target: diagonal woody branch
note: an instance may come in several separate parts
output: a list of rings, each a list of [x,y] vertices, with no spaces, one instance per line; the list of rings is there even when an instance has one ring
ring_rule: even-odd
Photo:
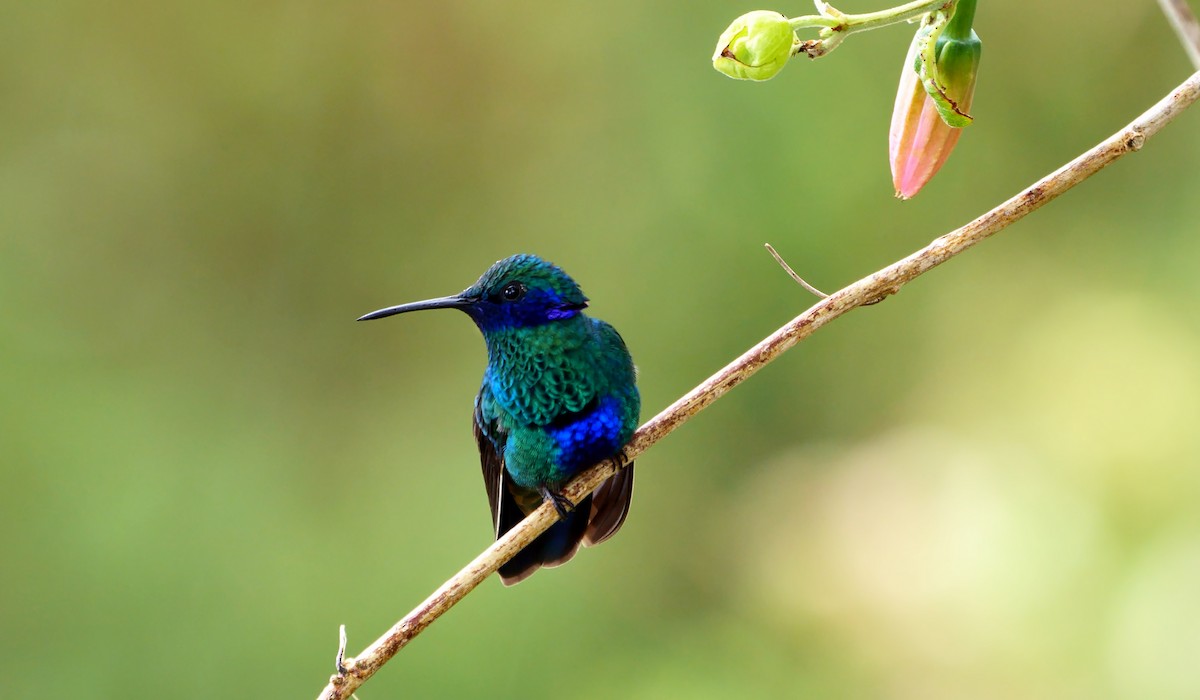
[[[1176,33],[1195,69],[1200,70],[1200,22],[1185,0],[1159,0],[1160,6]]]
[[[1200,72],[1196,73],[1122,130],[977,219],[938,238],[920,250],[824,298],[662,411],[639,429],[624,452],[632,460],[687,420],[821,327],[849,311],[896,293],[904,284],[979,243],[1046,204],[1117,159],[1140,148],[1149,139],[1200,97]],[[355,658],[347,658],[324,690],[318,700],[344,700],[404,646],[556,520],[554,506],[545,503],[516,527],[509,531]],[[576,503],[614,472],[612,459],[588,469],[567,485],[563,494]]]

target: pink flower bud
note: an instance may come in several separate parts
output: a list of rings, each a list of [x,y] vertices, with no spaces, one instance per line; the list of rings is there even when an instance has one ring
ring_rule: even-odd
[[[974,4],[964,13],[966,2],[960,2],[960,9],[936,44],[932,52],[922,53],[922,32],[913,43],[906,57],[894,108],[889,135],[889,155],[896,196],[904,200],[913,197],[942,167],[961,135],[962,127],[972,122],[969,112],[973,100],[982,42],[969,26]],[[967,15],[965,29],[954,26],[959,14]],[[935,65],[929,66],[928,56],[936,56]]]

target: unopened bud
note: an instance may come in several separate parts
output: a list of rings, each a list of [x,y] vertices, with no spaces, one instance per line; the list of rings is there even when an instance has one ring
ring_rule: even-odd
[[[737,79],[761,81],[774,77],[786,64],[793,52],[795,33],[785,16],[777,12],[760,10],[748,13],[736,19],[721,35],[712,59],[714,68],[727,76]]]
[[[930,40],[919,32],[906,57],[894,108],[889,137],[889,154],[896,195],[902,199],[911,198],[938,172],[956,144],[964,127],[973,122],[969,112],[972,104],[981,52],[981,42],[970,26],[975,2],[960,1],[960,12],[969,9],[970,13],[955,17],[945,33],[934,39],[935,45],[929,48],[924,42]],[[965,23],[966,27],[955,27],[955,20]]]

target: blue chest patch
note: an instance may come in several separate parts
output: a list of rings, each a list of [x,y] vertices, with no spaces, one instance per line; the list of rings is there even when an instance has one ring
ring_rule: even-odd
[[[622,430],[621,412],[618,400],[612,396],[604,396],[591,410],[575,414],[571,421],[546,427],[547,432],[559,450],[558,468],[568,477],[589,466],[616,453],[621,446],[620,437]]]

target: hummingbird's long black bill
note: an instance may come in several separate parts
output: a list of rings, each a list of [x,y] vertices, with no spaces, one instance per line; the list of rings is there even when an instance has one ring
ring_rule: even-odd
[[[373,320],[407,312],[430,309],[453,308],[463,309],[471,305],[476,300],[459,295],[451,296],[420,301],[384,308],[361,316],[357,321]]]

